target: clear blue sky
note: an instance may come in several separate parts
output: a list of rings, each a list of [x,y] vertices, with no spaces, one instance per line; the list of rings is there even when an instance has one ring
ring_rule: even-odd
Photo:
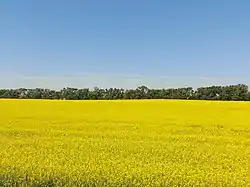
[[[177,86],[187,84],[194,86],[204,84],[202,77],[217,81],[206,82],[209,84],[238,83],[250,83],[250,0],[244,0],[110,0],[0,0],[0,72],[6,79],[0,82],[0,87],[37,86],[60,87],[69,84],[73,86],[118,86],[123,87],[124,81],[131,80],[125,86],[131,86],[142,83],[160,86]],[[141,76],[139,83],[132,80],[134,76]],[[7,81],[7,76],[12,76],[12,82]],[[80,78],[76,79],[77,75],[86,81],[80,83]],[[161,76],[173,78],[164,81]],[[72,83],[66,83],[69,75]],[[187,77],[194,77],[187,82]]]

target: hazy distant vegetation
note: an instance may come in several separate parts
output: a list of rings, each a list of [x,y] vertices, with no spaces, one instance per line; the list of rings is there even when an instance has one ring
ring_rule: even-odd
[[[0,98],[9,98],[32,99],[55,99],[78,100],[105,100],[128,99],[180,99],[203,100],[211,100],[244,101],[250,101],[250,93],[247,85],[241,84],[237,84],[239,85],[221,86],[201,87],[196,90],[191,87],[173,89],[151,89],[145,86],[140,86],[135,89],[127,89],[115,88],[103,89],[95,87],[94,89],[85,88],[81,89],[67,87],[62,89],[59,91],[48,89],[44,89],[40,88],[32,89],[21,88],[17,89],[0,89]]]

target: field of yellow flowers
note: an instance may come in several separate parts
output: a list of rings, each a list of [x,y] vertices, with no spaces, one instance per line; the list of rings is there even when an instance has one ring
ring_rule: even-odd
[[[223,186],[250,186],[250,103],[244,102],[187,101],[167,100],[92,101],[60,101],[38,100],[0,100],[0,186],[91,186]]]

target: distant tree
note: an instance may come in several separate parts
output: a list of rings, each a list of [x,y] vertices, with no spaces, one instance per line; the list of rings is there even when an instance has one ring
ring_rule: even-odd
[[[239,85],[219,86],[202,87],[195,90],[191,87],[182,88],[158,89],[150,89],[143,85],[139,86],[135,89],[130,89],[110,88],[102,89],[95,87],[92,91],[88,88],[79,89],[75,88],[66,87],[59,91],[52,90],[48,89],[39,88],[31,89],[22,88],[16,89],[0,89],[0,98],[10,98],[33,99],[55,99],[78,100],[105,100],[128,99],[184,99],[207,100],[219,100],[250,101],[250,93],[248,90],[248,86],[243,84],[237,84]]]
[[[246,101],[250,101],[250,93],[249,91],[246,95]]]
[[[142,85],[142,86],[137,87],[135,91],[136,98],[139,99],[146,99],[149,97],[147,95],[149,90],[146,86]]]

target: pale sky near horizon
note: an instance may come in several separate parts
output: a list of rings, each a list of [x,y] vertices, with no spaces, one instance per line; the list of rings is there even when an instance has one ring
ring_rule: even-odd
[[[128,88],[143,84],[150,87],[177,87],[190,86],[194,87],[212,85],[236,84],[241,83],[250,85],[250,0],[173,0],[129,0],[125,1],[113,0],[45,0],[41,1],[25,0],[0,0],[0,88],[33,87],[60,88],[68,86],[77,87],[121,87]]]

